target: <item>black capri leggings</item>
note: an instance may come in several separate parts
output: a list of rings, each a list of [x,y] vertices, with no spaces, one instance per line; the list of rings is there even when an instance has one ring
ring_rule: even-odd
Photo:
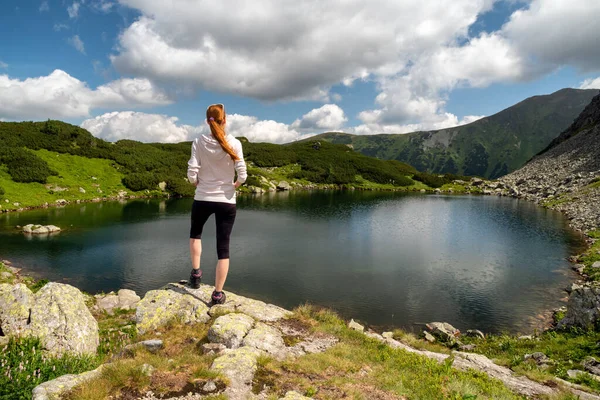
[[[220,202],[200,201],[195,200],[192,207],[190,237],[192,239],[201,239],[204,224],[213,213],[215,214],[218,259],[229,259],[229,248],[230,236],[234,223],[236,215],[236,204]]]

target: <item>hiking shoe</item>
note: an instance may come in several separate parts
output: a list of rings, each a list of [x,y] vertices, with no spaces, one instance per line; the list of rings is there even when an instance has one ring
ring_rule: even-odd
[[[189,280],[189,286],[194,289],[198,289],[200,286],[202,276],[202,272],[199,268],[198,270],[192,269]]]
[[[224,304],[226,300],[226,296],[224,292],[219,292],[213,291],[212,296],[211,294],[212,303],[215,304]]]

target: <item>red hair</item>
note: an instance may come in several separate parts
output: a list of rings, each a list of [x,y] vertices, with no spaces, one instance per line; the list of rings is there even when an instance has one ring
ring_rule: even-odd
[[[229,154],[234,161],[238,161],[240,159],[231,146],[227,141],[224,129],[225,115],[225,110],[223,104],[215,104],[208,107],[206,113],[206,118],[211,130],[212,135],[218,142],[224,151]]]

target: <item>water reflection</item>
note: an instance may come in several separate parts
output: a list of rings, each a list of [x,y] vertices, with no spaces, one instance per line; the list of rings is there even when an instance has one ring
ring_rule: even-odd
[[[377,325],[410,327],[416,323],[440,320],[451,322],[460,328],[477,328],[489,331],[525,330],[530,316],[558,304],[562,288],[572,279],[565,257],[581,245],[581,239],[567,229],[561,215],[521,201],[495,197],[410,195],[393,193],[331,192],[294,192],[240,197],[231,250],[232,266],[227,285],[231,290],[290,308],[306,302],[332,307],[347,317],[354,317]],[[30,267],[33,272],[53,280],[69,279],[69,283],[91,292],[112,290],[124,287],[143,292],[186,277],[189,271],[188,238],[191,199],[93,203],[0,216],[0,257],[11,259]],[[210,219],[205,229],[203,248],[204,281],[213,282],[215,260],[214,221]],[[53,224],[66,229],[58,235],[45,238],[24,237],[13,228],[28,223]]]

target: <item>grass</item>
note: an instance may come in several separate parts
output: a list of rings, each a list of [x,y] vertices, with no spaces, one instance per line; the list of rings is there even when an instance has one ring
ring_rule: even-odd
[[[346,327],[345,323],[333,312],[326,310],[319,310],[305,305],[295,310],[295,318],[312,327],[313,331],[323,334],[334,335],[340,339],[339,344],[320,354],[310,354],[293,360],[279,361],[269,358],[260,360],[254,384],[256,393],[266,386],[274,399],[292,389],[302,394],[319,399],[353,398],[358,399],[390,399],[394,398],[429,399],[522,399],[514,394],[500,382],[489,378],[485,375],[473,371],[463,372],[451,368],[449,363],[439,364],[435,361],[398,349],[393,349]]]
[[[81,200],[91,200],[95,198],[104,198],[117,195],[121,191],[126,191],[130,194],[139,195],[161,195],[161,191],[145,192],[130,192],[121,182],[124,175],[115,168],[116,164],[110,160],[84,157],[50,151],[41,149],[32,152],[49,164],[50,168],[58,172],[58,176],[49,176],[47,184],[35,183],[17,183],[12,180],[5,165],[0,165],[0,185],[6,193],[2,196],[2,207],[9,210],[27,207],[33,207],[43,205],[44,203],[55,204],[56,200],[63,199],[70,201]],[[81,187],[86,193],[80,192]]]
[[[61,357],[50,357],[41,351],[42,347],[38,338],[11,338],[7,345],[3,346],[0,358],[0,364],[2,372],[0,376],[0,399],[31,399],[33,388],[44,382],[66,374],[76,374],[94,369],[101,363],[97,357],[89,356],[76,356],[68,354]]]
[[[587,250],[587,251],[578,258],[578,262],[585,265],[584,273],[588,276],[590,281],[600,281],[600,268],[592,268],[592,265],[596,262],[600,261],[600,240],[596,240]],[[590,238],[596,239],[600,239],[600,230],[595,230],[587,233]]]
[[[600,390],[600,381],[584,382],[570,379],[566,372],[571,369],[582,369],[581,363],[587,356],[600,357],[600,332],[594,331],[573,330],[569,331],[547,331],[532,339],[521,339],[508,335],[489,336],[485,339],[473,338],[462,338],[463,342],[476,345],[475,352],[485,355],[498,364],[506,366],[518,373],[537,381],[543,382],[551,380],[554,376],[577,383],[582,383],[594,390]],[[547,367],[539,366],[532,360],[525,360],[524,356],[536,352],[542,352],[553,361]]]
[[[148,391],[167,397],[184,395],[191,391],[196,392],[208,381],[212,380],[221,388],[225,387],[227,381],[209,369],[215,357],[202,355],[200,345],[205,342],[209,326],[202,324],[191,326],[172,322],[172,323],[152,333],[135,337],[136,341],[158,338],[162,339],[165,347],[157,353],[153,354],[142,348],[135,348],[130,357],[123,355],[113,358],[113,362],[106,368],[102,372],[98,378],[72,390],[66,397],[67,399],[96,400],[127,395],[135,397],[140,397]],[[106,321],[106,326],[123,323],[128,313],[120,312],[115,314],[112,321]],[[149,365],[154,368],[153,374],[147,374],[145,369]],[[226,399],[221,396],[206,397],[216,399]],[[109,339],[106,348],[111,348]],[[112,356],[116,355],[117,351],[112,351]]]

